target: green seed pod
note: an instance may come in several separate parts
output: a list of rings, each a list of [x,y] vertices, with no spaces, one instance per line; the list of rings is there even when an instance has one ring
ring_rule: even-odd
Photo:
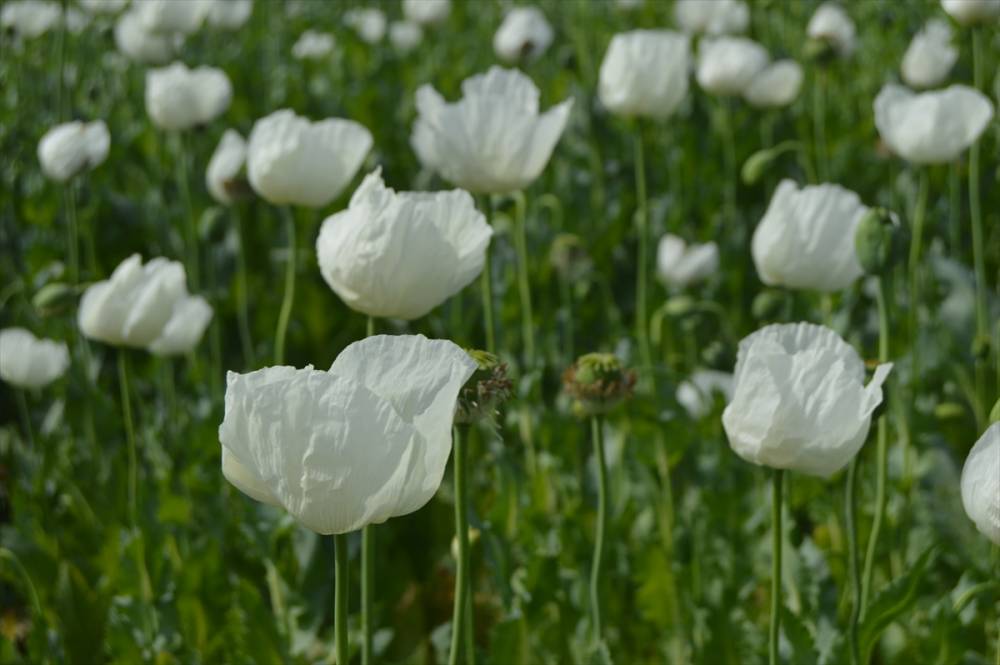
[[[905,252],[904,232],[889,212],[881,208],[871,208],[858,225],[855,235],[855,249],[860,264],[867,274],[882,275],[901,259]]]
[[[499,407],[512,395],[512,382],[507,375],[507,365],[501,362],[497,356],[484,350],[465,350],[477,364],[478,368],[460,391],[455,418],[455,423],[468,424],[484,420],[493,420]]]
[[[620,360],[614,354],[600,353],[591,353],[582,356],[563,373],[563,382],[567,393],[574,398],[573,411],[581,417],[606,413],[630,397],[636,381],[635,373],[624,368]]]
[[[43,316],[49,316],[61,313],[70,307],[77,297],[77,291],[70,285],[60,282],[48,283],[37,291],[32,300],[34,308]]]

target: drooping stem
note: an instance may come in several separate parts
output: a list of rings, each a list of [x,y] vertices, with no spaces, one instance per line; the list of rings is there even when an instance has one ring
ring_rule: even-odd
[[[535,354],[535,331],[534,327],[531,294],[528,269],[528,257],[526,235],[526,200],[523,192],[519,191],[513,194],[515,206],[514,223],[514,238],[518,264],[517,269],[518,287],[521,309],[522,333],[526,368],[534,368]]]
[[[636,219],[638,238],[638,254],[636,268],[637,272],[635,333],[639,348],[640,359],[644,370],[642,374],[646,379],[644,383],[655,390],[655,375],[649,339],[648,320],[647,276],[649,260],[649,228],[647,204],[647,191],[644,158],[642,124],[637,120],[634,139],[636,195]]]
[[[188,155],[184,132],[178,131],[175,135],[175,152],[174,159],[177,172],[176,178],[184,209],[185,218],[187,263],[186,267],[187,275],[192,290],[198,290],[200,281],[199,262],[199,252],[197,232],[197,223],[195,219],[191,194],[188,167]]]
[[[972,240],[976,293],[976,337],[978,343],[988,343],[990,334],[988,313],[984,239],[979,191],[979,180],[980,146],[977,140],[971,145],[969,153],[969,203],[972,228]],[[984,73],[982,36],[980,28],[972,28],[973,70],[974,84],[977,90],[982,88]],[[975,365],[977,399],[982,405],[986,400],[985,390],[987,359],[987,353],[977,353]],[[976,423],[981,427],[986,423]]]
[[[828,179],[829,175],[826,132],[826,86],[827,74],[821,65],[816,71],[813,86],[813,104],[814,154],[815,168],[818,178],[824,181]]]
[[[335,562],[335,588],[334,611],[335,635],[335,661],[337,665],[347,665],[349,652],[348,635],[348,587],[349,581],[348,558],[348,534],[334,534]]]
[[[363,527],[362,534],[361,557],[361,615],[362,633],[361,660],[363,665],[370,665],[373,661],[374,607],[375,534],[375,525],[369,524]],[[375,331],[375,318],[369,315],[366,326],[366,336],[371,337]]]
[[[858,625],[860,617],[862,589],[858,561],[858,549],[856,515],[856,493],[857,457],[851,461],[847,471],[845,497],[845,516],[847,543],[848,569],[852,592],[852,606],[847,630],[849,659],[852,665],[860,665],[860,654],[858,638]]]
[[[494,311],[492,277],[492,243],[486,248],[483,270],[481,276],[481,289],[483,309],[483,322],[485,330],[486,346],[487,351],[493,353],[496,349],[494,321]],[[484,215],[488,215],[491,211],[489,203],[489,197],[485,197],[483,208]]]
[[[16,399],[25,433],[29,446],[34,450],[35,444],[33,430],[29,411],[25,395],[23,389],[15,389]]]
[[[294,217],[291,211],[287,206],[281,208],[286,228],[287,248],[286,266],[284,292],[279,314],[275,340],[275,365],[283,365],[285,356],[285,340],[295,294],[296,262],[296,233]]]
[[[599,644],[602,638],[600,595],[600,581],[605,535],[607,527],[607,519],[608,483],[602,433],[603,419],[596,415],[591,417],[591,435],[595,459],[597,465],[598,499],[595,539],[590,581],[591,626],[593,633],[593,641],[595,645]]]
[[[455,427],[453,432],[454,448],[453,470],[454,474],[455,518],[457,547],[456,572],[451,648],[449,665],[458,665],[462,660],[460,655],[467,638],[465,631],[470,623],[465,617],[471,610],[469,599],[471,587],[469,576],[468,499],[467,480],[467,453],[466,442],[463,438],[463,433],[459,427]]]
[[[63,188],[64,213],[66,217],[67,229],[67,246],[69,266],[69,278],[74,286],[79,282],[80,263],[79,258],[79,226],[74,185],[71,181],[66,183]]]
[[[238,243],[236,260],[237,264],[236,285],[236,295],[238,314],[239,331],[245,366],[252,369],[254,363],[254,356],[252,338],[250,330],[248,298],[246,252],[246,245],[243,226],[240,212],[234,206],[233,214]]]
[[[128,362],[128,351],[124,349],[118,349],[118,369],[120,394],[123,418],[126,434],[126,438],[128,473],[127,481],[128,493],[128,512],[130,524],[134,529],[137,525],[137,492],[138,474],[137,449],[131,404]]]
[[[777,665],[779,661],[779,643],[781,614],[783,605],[781,599],[782,577],[782,548],[783,540],[782,517],[783,495],[783,481],[784,471],[776,468],[773,473],[772,486],[772,570],[769,638],[769,665]]]

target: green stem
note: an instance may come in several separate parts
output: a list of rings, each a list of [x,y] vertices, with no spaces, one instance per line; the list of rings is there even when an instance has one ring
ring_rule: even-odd
[[[288,247],[287,252],[284,292],[279,314],[275,340],[275,365],[283,365],[285,357],[285,340],[295,294],[296,260],[296,235],[295,222],[291,210],[287,207],[282,207],[281,209],[285,224]]]
[[[572,286],[567,278],[560,274],[558,277],[560,295],[565,313],[564,329],[565,339],[566,364],[570,364],[575,357],[574,351],[575,341],[574,320],[573,322],[574,312]]]
[[[984,253],[984,239],[979,189],[980,146],[977,140],[969,149],[969,203],[972,228],[972,241],[976,290],[976,339],[988,344],[990,336],[988,314],[986,272]],[[974,84],[977,89],[981,89],[985,72],[981,30],[973,27],[972,38]],[[987,403],[985,391],[987,354],[977,353],[975,364],[977,398],[981,405]],[[980,428],[986,423],[977,423]]]
[[[530,369],[534,367],[535,359],[535,334],[528,266],[528,256],[526,236],[526,200],[523,192],[519,191],[513,194],[515,204],[514,227],[515,250],[517,255],[517,276],[521,310],[522,332],[526,367]]]
[[[71,180],[65,184],[63,189],[64,203],[68,234],[67,243],[69,267],[69,279],[74,286],[79,283],[79,226],[74,185]]]
[[[57,102],[56,106],[58,119],[61,123],[66,118],[65,105],[66,98],[65,81],[66,44],[68,37],[68,29],[65,14],[68,7],[68,0],[62,0],[61,4],[62,18],[60,25],[58,43],[58,71],[57,94]]]
[[[199,287],[199,252],[197,230],[197,224],[194,214],[188,166],[188,154],[184,133],[179,131],[175,133],[175,153],[174,158],[177,171],[176,176],[184,210],[187,236],[186,242],[187,258],[187,274],[192,290],[197,291]]]
[[[348,626],[348,585],[349,581],[348,558],[348,534],[334,534],[335,560],[335,589],[334,612],[335,634],[335,661],[337,665],[346,665],[349,661]]]
[[[591,435],[598,476],[598,505],[594,549],[590,580],[591,627],[593,632],[593,640],[595,646],[600,644],[602,637],[600,598],[600,581],[605,535],[607,528],[607,520],[608,484],[606,463],[602,438],[602,418],[596,415],[591,417]]]
[[[782,556],[783,534],[782,526],[783,484],[784,470],[776,468],[773,472],[772,487],[772,566],[769,641],[769,665],[776,665],[779,661],[779,642],[782,605],[781,597],[782,575]]]
[[[829,176],[826,131],[826,73],[821,66],[816,70],[813,88],[813,102],[814,156],[816,174],[820,180],[826,181]]]
[[[130,524],[133,528],[137,527],[138,520],[137,499],[138,468],[137,455],[137,447],[132,413],[130,391],[128,361],[128,351],[121,347],[118,351],[118,370],[120,394],[123,418],[126,434],[128,474],[127,482],[128,492],[128,512]]]
[[[649,226],[647,204],[647,193],[642,130],[642,125],[637,121],[634,138],[636,198],[637,209],[636,216],[638,239],[636,302],[636,312],[635,329],[643,371],[642,375],[648,378],[643,382],[655,392],[655,375],[648,333],[648,321],[647,276],[649,260]]]
[[[491,353],[496,351],[494,319],[494,304],[492,278],[492,242],[486,248],[484,265],[480,280],[483,309],[483,322],[485,330],[486,350]],[[482,206],[485,215],[492,210],[487,196]]]
[[[920,346],[918,342],[918,313],[920,297],[920,258],[924,223],[928,197],[929,186],[927,168],[921,168],[919,176],[919,185],[917,197],[914,208],[911,227],[912,231],[908,269],[909,275],[910,301],[910,332],[913,351],[913,360],[915,381],[913,387],[914,394],[918,393],[920,371]]]
[[[241,216],[236,208],[233,208],[233,212],[238,242],[237,255],[236,296],[238,312],[239,331],[245,366],[251,369],[254,365],[254,356],[249,317],[246,254],[246,247],[244,231]]]
[[[461,430],[456,426],[453,433],[454,445],[454,464],[455,520],[458,551],[456,569],[451,649],[449,661],[449,665],[458,665],[461,661],[460,654],[462,650],[467,622],[466,615],[470,608],[469,597],[470,588],[469,571],[468,508],[467,481],[467,454],[466,443],[463,439]]]
[[[961,217],[961,165],[957,159],[949,168],[949,224],[951,252],[953,256],[960,256],[962,248]]]
[[[32,609],[34,610],[36,619],[39,623],[43,621],[44,616],[36,588],[27,570],[23,565],[15,553],[5,547],[0,547],[0,561],[8,561],[22,579],[31,602]]]
[[[845,503],[845,514],[849,578],[851,583],[853,601],[847,630],[849,659],[852,665],[860,665],[860,652],[858,640],[858,627],[861,611],[861,598],[862,590],[858,564],[858,550],[856,516],[856,500],[857,456],[851,462],[848,468],[846,480]]]
[[[21,417],[27,440],[30,448],[35,449],[35,444],[34,435],[31,420],[30,413],[25,395],[24,390],[20,389],[15,389],[16,399]]]
[[[362,529],[361,560],[361,615],[362,633],[361,660],[363,665],[369,665],[373,662],[374,602],[375,538],[374,525],[368,524]],[[370,337],[374,335],[375,327],[374,317],[368,315],[366,327],[366,336]]]

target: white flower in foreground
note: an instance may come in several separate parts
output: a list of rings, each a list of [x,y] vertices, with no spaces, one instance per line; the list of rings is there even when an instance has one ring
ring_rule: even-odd
[[[951,29],[945,21],[935,19],[928,22],[922,30],[915,35],[904,55],[901,66],[901,74],[907,85],[918,88],[928,88],[937,86],[943,82],[958,59],[958,50],[951,42]]]
[[[423,165],[457,186],[475,193],[506,193],[524,188],[536,179],[545,167],[566,125],[572,105],[572,99],[568,99],[544,113],[539,114],[539,91],[530,78],[517,70],[509,70],[494,66],[486,73],[467,78],[462,84],[463,98],[456,103],[447,103],[431,85],[422,85],[416,92],[417,117],[411,138],[411,144]]]
[[[451,0],[403,0],[402,5],[403,14],[407,21],[426,26],[439,24],[446,20],[451,10]]]
[[[638,30],[614,35],[609,45],[600,68],[598,93],[601,102],[611,113],[625,117],[642,116],[665,119],[675,111],[687,94],[689,85],[690,55],[689,38],[683,34],[665,30]]]
[[[69,352],[65,343],[36,338],[30,331],[17,327],[0,330],[0,379],[16,387],[26,389],[37,389],[49,384],[64,374],[70,362]]]
[[[321,207],[333,201],[354,177],[373,145],[372,135],[365,127],[351,120],[332,118],[312,122],[284,108],[256,121],[249,138],[247,168],[249,180],[256,193],[273,204],[288,204],[312,207]]]
[[[441,483],[451,449],[451,429],[459,391],[478,366],[470,356],[452,342],[416,336],[374,336],[347,346],[326,373],[312,368],[272,367],[247,374],[228,373],[224,419],[218,431],[222,449],[222,471],[227,480],[251,498],[286,510],[303,525],[320,534],[342,534],[418,510],[432,498]]]
[[[249,19],[253,10],[253,0],[210,0],[206,17],[206,23],[211,26],[223,29],[233,30],[242,27]]]
[[[174,54],[181,38],[174,34],[153,32],[148,29],[137,12],[133,9],[122,14],[115,23],[114,32],[115,43],[118,50],[129,59],[144,64],[162,64],[170,60]]]
[[[802,67],[795,60],[785,59],[773,63],[766,67],[754,77],[743,93],[744,98],[752,105],[758,108],[777,108],[786,106],[792,103],[799,95],[804,76]]]
[[[733,375],[729,373],[715,370],[697,369],[691,374],[690,378],[679,385],[675,396],[678,402],[693,419],[700,419],[707,415],[711,409],[716,393],[720,395],[728,402],[732,399],[733,387]]]
[[[965,462],[961,477],[961,493],[964,509],[979,531],[995,544],[1000,546],[1000,421],[991,425],[973,447]]]
[[[694,282],[702,280],[717,272],[719,265],[719,252],[715,242],[688,245],[681,237],[666,233],[659,242],[657,256],[657,274],[664,283],[677,286],[682,288]]]
[[[754,232],[751,249],[759,277],[766,285],[831,292],[845,289],[863,274],[855,248],[855,231],[868,210],[856,193],[834,184],[824,184],[799,188],[792,180],[783,180],[778,186],[763,218]]]
[[[148,31],[162,33],[176,33],[188,35],[198,30],[201,26],[210,8],[210,3],[203,0],[137,0],[133,5],[133,11],[137,12],[143,24]]]
[[[674,17],[681,29],[687,34],[698,34],[703,33],[711,35],[732,34],[745,32],[749,24],[750,14],[748,5],[741,0],[678,0],[674,7]]]
[[[920,164],[937,164],[952,161],[977,140],[993,118],[994,106],[986,96],[971,87],[953,84],[946,89],[918,94],[898,85],[888,83],[880,92],[874,102],[875,124],[881,137],[897,155],[909,161]]]
[[[239,176],[246,162],[247,144],[244,138],[235,130],[227,129],[212,156],[206,170],[206,186],[215,200],[224,205],[232,204],[236,200],[240,185]]]
[[[107,157],[110,146],[110,136],[106,125],[102,120],[87,123],[76,121],[60,124],[47,131],[38,144],[37,153],[43,172],[49,178],[58,182],[64,182],[83,172],[94,168],[104,162]]]
[[[319,266],[325,281],[349,307],[370,316],[409,319],[421,317],[467,286],[482,271],[492,231],[469,194],[461,190],[431,193],[417,192],[396,192],[384,186],[380,170],[367,176],[351,198],[349,208],[325,219],[316,242]]]
[[[12,30],[20,36],[27,38],[36,38],[58,25],[62,17],[62,9],[58,3],[48,0],[7,0],[0,11],[0,28]]]
[[[332,53],[335,46],[335,40],[332,34],[310,30],[305,30],[292,47],[292,54],[294,58],[301,60],[307,60],[320,59],[325,57]]]
[[[129,0],[78,0],[81,7],[88,12],[95,14],[114,14],[124,9],[129,4]]]
[[[522,6],[509,9],[493,38],[493,48],[498,57],[505,62],[510,63],[535,60],[546,51],[553,41],[554,33],[551,26],[540,9],[533,6]]]
[[[148,345],[148,350],[156,355],[165,356],[180,355],[192,351],[200,341],[213,315],[213,309],[204,298],[197,296],[186,296],[175,303],[170,317],[159,336]]]
[[[723,413],[723,424],[732,448],[743,459],[756,464],[828,477],[845,467],[864,444],[870,427],[872,414],[883,399],[882,386],[892,368],[891,364],[878,365],[868,386],[864,385],[865,367],[859,353],[827,327],[806,323],[770,325],[752,334],[740,342],[734,377],[735,385],[733,398]]]
[[[386,14],[377,8],[355,8],[347,11],[344,15],[344,23],[355,31],[361,40],[369,44],[375,44],[381,41],[385,35],[387,24]]]
[[[807,28],[807,33],[810,38],[827,43],[831,46],[842,56],[849,56],[856,48],[856,31],[855,24],[842,6],[834,2],[825,2],[817,8],[809,22]]]
[[[423,38],[423,31],[419,24],[406,21],[398,21],[391,24],[389,30],[389,36],[390,42],[395,49],[401,53],[405,54],[410,52],[420,44]]]
[[[176,62],[166,67],[148,70],[146,76],[145,100],[147,112],[152,120],[158,127],[168,130],[183,130],[206,124],[219,116],[229,108],[233,92],[229,78],[221,69],[206,67],[190,69],[182,63]]]
[[[720,37],[703,40],[699,46],[698,65],[696,76],[700,86],[708,92],[717,95],[738,95],[743,93],[755,78],[768,65],[770,58],[765,48],[752,40],[742,37]]]
[[[1000,15],[1000,0],[941,0],[941,4],[944,10],[958,22],[964,25],[970,25],[989,22],[997,19]]]

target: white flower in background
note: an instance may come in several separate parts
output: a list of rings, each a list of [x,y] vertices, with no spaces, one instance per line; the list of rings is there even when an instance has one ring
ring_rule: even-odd
[[[960,24],[969,25],[993,21],[1000,17],[1000,0],[941,0],[941,4],[944,10]]]
[[[224,205],[232,204],[238,197],[238,193],[241,189],[240,174],[245,166],[247,151],[247,144],[243,137],[235,130],[227,129],[212,156],[206,170],[206,186],[215,200]]]
[[[856,29],[854,23],[841,5],[834,2],[825,2],[817,8],[809,22],[807,28],[807,33],[810,38],[827,43],[832,47],[842,56],[848,56],[853,52],[856,46]]]
[[[253,10],[253,0],[210,0],[205,20],[208,25],[219,28],[232,30],[239,29],[249,20]]]
[[[716,370],[696,369],[689,378],[678,386],[675,397],[691,418],[698,419],[705,417],[710,411],[716,394],[721,395],[727,403],[732,399],[733,389],[733,374]]]
[[[615,9],[622,11],[630,11],[637,10],[643,7],[645,3],[645,0],[615,0]]]
[[[301,60],[312,60],[324,58],[332,53],[335,46],[335,40],[332,34],[310,30],[305,30],[292,47],[292,54],[294,58]]]
[[[213,316],[213,309],[204,298],[197,296],[189,296],[181,299],[175,303],[170,317],[159,336],[148,345],[148,350],[155,355],[164,356],[180,355],[193,351],[201,339]]]
[[[115,23],[114,36],[117,49],[130,60],[144,64],[157,65],[165,63],[171,59],[176,51],[182,38],[178,35],[152,32],[148,29],[137,12],[133,9],[122,14]]]
[[[71,34],[78,35],[90,25],[91,16],[72,6],[66,8],[63,18],[66,28]]]
[[[493,48],[498,57],[503,61],[509,63],[534,60],[546,51],[553,41],[554,33],[551,26],[539,8],[532,6],[522,6],[509,9],[493,38]]]
[[[385,13],[378,9],[372,8],[356,8],[345,12],[343,19],[344,23],[355,31],[361,40],[369,44],[375,44],[381,41],[386,34],[387,21]]]
[[[733,398],[724,411],[722,421],[731,446],[738,455],[751,463],[828,477],[845,467],[865,443],[870,426],[872,414],[883,399],[882,386],[892,368],[891,364],[878,365],[868,386],[864,386],[865,366],[857,351],[827,327],[806,323],[769,325],[740,341],[734,377]]]
[[[403,14],[407,21],[426,26],[439,24],[445,21],[451,12],[451,0],[403,0],[402,5]]]
[[[351,120],[330,118],[315,122],[298,116],[292,110],[284,109],[275,112],[257,121],[250,133],[247,160],[247,170],[250,183],[259,196],[274,204],[289,204],[320,208],[334,200],[354,177],[373,145],[372,135],[365,127]]]
[[[25,38],[36,38],[57,26],[62,18],[62,8],[58,3],[48,0],[7,0],[0,11],[0,27],[10,30]]]
[[[958,59],[958,49],[951,44],[951,29],[945,21],[935,19],[928,22],[922,30],[915,35],[904,55],[901,66],[901,74],[907,85],[918,88],[935,87],[943,82]]]
[[[46,339],[38,339],[28,330],[16,327],[0,330],[0,379],[16,387],[24,389],[39,389],[59,378],[65,373],[70,361],[67,344]]]
[[[44,174],[49,178],[58,182],[64,182],[78,174],[94,168],[104,162],[107,157],[110,146],[110,136],[106,125],[102,120],[87,123],[75,121],[58,125],[47,131],[38,144],[37,154]]]
[[[222,449],[222,472],[228,481],[253,499],[285,509],[303,525],[320,534],[346,533],[418,510],[432,498],[440,485],[452,446],[451,431],[458,393],[477,366],[470,356],[449,340],[429,340],[422,336],[382,336],[357,341],[343,350],[328,372],[283,366],[267,368],[246,374],[228,373],[224,419],[218,431]]]
[[[964,509],[979,531],[995,544],[1000,546],[1000,421],[992,424],[975,444],[966,459],[961,476],[961,493]]]
[[[137,0],[133,5],[133,9],[138,15],[147,31],[163,33],[176,33],[184,35],[192,34],[200,28],[210,8],[210,3],[203,0]]]
[[[770,58],[763,46],[749,39],[742,37],[705,38],[700,44],[696,76],[700,86],[709,93],[717,95],[739,95],[745,91],[757,75],[761,73],[769,63]]]
[[[688,245],[681,237],[666,233],[659,242],[657,256],[657,274],[664,283],[682,288],[694,282],[700,281],[716,273],[719,266],[719,252],[715,242]]]
[[[954,85],[942,90],[917,94],[900,85],[888,84],[882,88],[874,103],[875,124],[881,137],[895,154],[909,161],[920,164],[939,164],[954,160],[978,139],[994,116],[994,105],[985,95],[968,86]]]
[[[758,108],[778,108],[786,106],[795,101],[799,95],[804,76],[802,67],[794,60],[787,59],[774,62],[766,67],[753,78],[743,93],[744,98],[752,105]]]
[[[326,219],[321,228],[317,243],[318,262],[323,277],[334,292],[352,309],[374,317],[413,319],[423,316],[471,283],[482,271],[492,231],[469,194],[461,190],[442,192],[396,192],[384,186],[380,170],[368,175],[352,197],[349,208]]]
[[[749,24],[750,14],[748,5],[741,0],[678,0],[674,7],[674,18],[683,32],[690,34],[699,34],[703,33],[711,35],[734,34],[746,32]]]
[[[190,69],[182,63],[176,62],[166,67],[148,70],[146,76],[145,100],[147,112],[156,126],[168,130],[182,130],[205,124],[217,118],[228,109],[232,99],[232,88],[229,78],[221,69],[206,67]]]
[[[763,218],[754,232],[751,250],[759,277],[766,285],[831,292],[847,288],[864,273],[855,249],[855,233],[860,222],[868,210],[856,193],[834,184],[822,184],[800,188],[790,180],[783,180],[778,186]]]
[[[79,5],[85,10],[94,14],[112,14],[120,12],[129,4],[129,0],[78,0]]]
[[[467,78],[462,84],[463,98],[455,103],[447,103],[431,85],[423,85],[416,92],[417,118],[410,141],[422,164],[455,185],[475,193],[506,193],[524,188],[536,179],[545,167],[566,125],[572,105],[572,99],[568,99],[544,113],[539,114],[539,91],[530,78],[517,70],[509,70],[494,66],[486,73]]]
[[[389,36],[390,42],[395,49],[401,53],[405,54],[410,52],[420,44],[423,38],[423,32],[420,25],[406,21],[398,21],[391,24],[389,30]]]
[[[637,30],[614,35],[609,45],[600,68],[598,93],[601,103],[613,114],[627,117],[642,116],[665,119],[675,111],[688,93],[690,62],[689,38],[683,34],[665,30]]]

